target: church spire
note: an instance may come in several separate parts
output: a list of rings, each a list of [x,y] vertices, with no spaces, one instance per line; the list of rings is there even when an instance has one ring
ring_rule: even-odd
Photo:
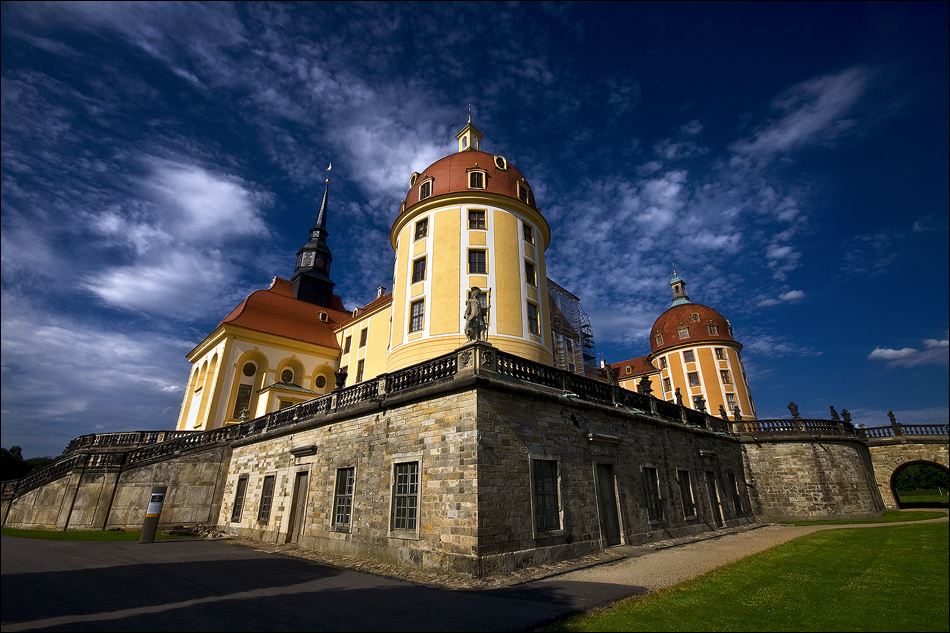
[[[673,277],[669,284],[673,290],[673,298],[672,305],[675,306],[683,304],[692,303],[685,291],[685,281],[680,278],[676,272],[674,266],[673,271]]]
[[[326,241],[328,234],[326,227],[328,200],[329,178],[327,178],[324,193],[314,226],[310,231],[310,239],[298,250],[296,267],[292,280],[295,295],[297,299],[325,307],[329,307],[332,300],[334,284],[329,276],[332,255]],[[327,170],[331,170],[332,164]]]

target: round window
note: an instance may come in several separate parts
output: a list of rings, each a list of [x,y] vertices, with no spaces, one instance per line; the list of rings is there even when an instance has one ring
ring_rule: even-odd
[[[249,377],[255,375],[256,371],[256,366],[254,363],[248,362],[243,367],[242,371],[244,375]]]
[[[326,377],[322,375],[318,375],[315,381],[316,388],[321,388],[321,389],[325,387],[326,385]]]
[[[281,374],[281,381],[288,384],[293,384],[293,376],[294,378],[293,372],[289,369],[285,369]]]
[[[691,317],[694,322],[699,322],[700,320],[700,318],[698,314],[697,313],[693,313]]]

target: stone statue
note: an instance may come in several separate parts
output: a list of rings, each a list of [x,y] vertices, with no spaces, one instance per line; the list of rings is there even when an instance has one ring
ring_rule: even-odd
[[[841,414],[842,417],[844,422],[850,424],[851,422],[851,415],[850,411],[846,409],[842,409]]]
[[[648,396],[652,394],[652,384],[648,376],[644,376],[638,383],[637,387],[637,391],[642,394]]]
[[[742,421],[742,418],[740,406],[737,404],[734,409],[734,421]]]
[[[840,421],[840,418],[838,413],[833,405],[829,406],[830,410],[831,419],[835,421]]]
[[[890,421],[890,424],[893,425],[897,424],[896,418],[893,412],[894,411],[888,411],[887,415]]]
[[[479,297],[482,293],[478,287],[472,287],[469,293],[469,297],[466,302],[466,306],[464,315],[465,325],[465,332],[468,341],[472,341],[483,340],[486,329],[485,314],[486,309],[482,307]]]
[[[683,406],[683,398],[680,389],[680,387],[676,387],[675,392],[675,400],[677,405]]]
[[[787,407],[791,414],[793,418],[797,419],[801,417],[799,413],[799,409],[797,404],[792,401],[790,401]]]
[[[728,421],[728,415],[722,404],[720,404],[719,407],[719,411],[720,417],[724,420]]]
[[[706,402],[702,395],[698,395],[693,397],[694,404],[696,409],[697,410],[703,413],[707,412],[706,411]]]

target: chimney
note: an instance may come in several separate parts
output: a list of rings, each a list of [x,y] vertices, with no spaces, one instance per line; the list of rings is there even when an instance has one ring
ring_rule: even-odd
[[[377,298],[380,298],[384,294],[386,290],[386,286],[379,286],[377,289]]]

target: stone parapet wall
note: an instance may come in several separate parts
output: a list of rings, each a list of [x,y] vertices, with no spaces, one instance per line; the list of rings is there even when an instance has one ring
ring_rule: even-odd
[[[884,504],[874,478],[874,470],[867,445],[858,439],[838,438],[812,438],[804,436],[758,441],[747,438],[743,440],[743,452],[754,512],[757,520],[768,521],[871,517],[880,515],[884,510]]]

